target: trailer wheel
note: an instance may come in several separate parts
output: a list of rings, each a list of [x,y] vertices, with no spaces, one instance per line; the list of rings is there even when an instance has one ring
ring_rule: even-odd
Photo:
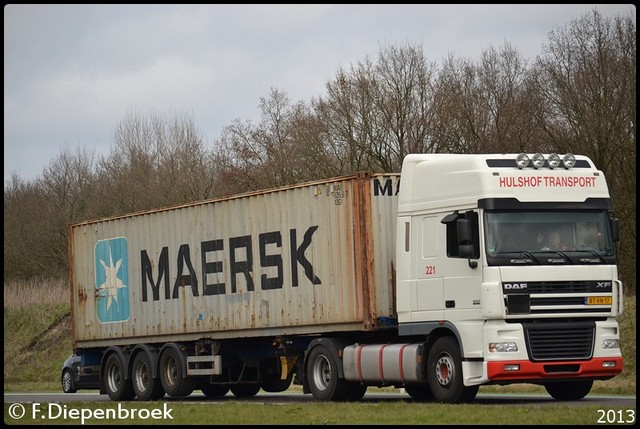
[[[153,378],[152,365],[150,356],[146,352],[142,351],[136,354],[133,364],[132,373],[132,383],[134,391],[139,400],[143,401],[154,400],[158,400],[164,397],[165,393],[159,378]]]
[[[310,390],[314,398],[324,401],[343,401],[347,399],[349,386],[347,381],[339,378],[338,368],[339,362],[338,358],[325,346],[321,344],[312,349],[308,355],[307,378]]]
[[[195,386],[195,380],[184,376],[179,353],[176,349],[169,347],[161,353],[159,365],[161,385],[164,390],[169,396],[176,397],[182,397],[190,395],[193,391]]]
[[[292,383],[294,372],[293,370],[290,371],[286,379],[282,380],[280,373],[278,370],[280,368],[276,367],[268,367],[261,372],[261,383],[262,389],[266,392],[282,392],[288,389]]]
[[[104,371],[104,387],[110,399],[114,401],[126,401],[134,399],[135,395],[131,381],[132,380],[126,378],[126,368],[124,364],[117,353],[112,353],[107,359]]]
[[[545,384],[545,388],[550,395],[555,399],[560,401],[577,400],[584,398],[590,391],[594,382],[590,380],[588,381],[583,381],[561,382]]]
[[[428,384],[408,384],[403,386],[405,390],[410,397],[416,401],[423,402],[429,402],[434,400],[433,392],[432,393]]]
[[[253,397],[259,392],[260,388],[260,383],[248,383],[246,384],[237,384],[233,385],[230,389],[234,396],[242,398],[247,397]]]
[[[215,384],[203,383],[200,385],[200,389],[205,396],[209,398],[218,398],[224,396],[228,393],[230,389],[228,385],[221,385]]]
[[[479,386],[464,386],[462,370],[462,362],[460,350],[457,343],[453,337],[443,337],[436,340],[429,352],[427,362],[427,376],[430,388],[434,398],[437,402],[450,403],[471,402],[476,396]]]

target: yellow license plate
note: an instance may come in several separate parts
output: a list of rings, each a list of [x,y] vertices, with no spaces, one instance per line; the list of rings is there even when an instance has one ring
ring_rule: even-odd
[[[608,296],[604,296],[602,297],[587,297],[586,300],[586,304],[589,305],[611,305],[612,303],[612,297]]]

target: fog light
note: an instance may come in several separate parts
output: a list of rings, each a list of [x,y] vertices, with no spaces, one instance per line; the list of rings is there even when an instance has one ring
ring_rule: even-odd
[[[517,352],[518,350],[516,343],[512,342],[502,342],[500,343],[489,343],[489,351],[490,353],[499,352]]]
[[[504,366],[504,371],[519,371],[520,369],[520,365],[518,364],[507,364],[505,365]]]
[[[619,347],[619,340],[617,339],[606,339],[603,341],[602,348],[605,349],[618,349]]]
[[[616,362],[614,361],[605,361],[602,363],[602,367],[605,368],[612,368],[616,367]]]

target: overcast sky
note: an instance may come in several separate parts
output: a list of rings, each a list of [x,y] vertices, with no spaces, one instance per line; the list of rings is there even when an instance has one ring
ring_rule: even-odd
[[[440,65],[448,54],[476,61],[484,48],[499,48],[507,42],[529,60],[540,54],[550,32],[562,28],[595,8],[608,17],[636,12],[632,4],[428,5],[339,5],[323,4],[301,5],[142,5],[110,4],[102,5],[5,5],[4,13],[4,184],[15,171],[22,179],[33,180],[66,148],[75,153],[78,147],[94,150],[97,156],[108,155],[113,145],[113,134],[118,123],[133,111],[145,115],[154,112],[170,118],[189,115],[206,143],[211,144],[234,119],[258,121],[260,97],[267,97],[272,87],[286,93],[293,103],[325,95],[325,85],[342,66],[346,68],[368,57],[375,61],[382,46],[401,45],[423,46],[426,58]]]

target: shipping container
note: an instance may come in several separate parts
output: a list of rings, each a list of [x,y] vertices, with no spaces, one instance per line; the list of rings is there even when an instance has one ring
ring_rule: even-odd
[[[70,244],[74,347],[84,347],[127,344],[133,340],[149,342],[186,341],[209,336],[216,339],[376,329],[382,319],[395,317],[393,294],[395,234],[398,175],[372,175],[362,174],[149,211],[70,225]]]

